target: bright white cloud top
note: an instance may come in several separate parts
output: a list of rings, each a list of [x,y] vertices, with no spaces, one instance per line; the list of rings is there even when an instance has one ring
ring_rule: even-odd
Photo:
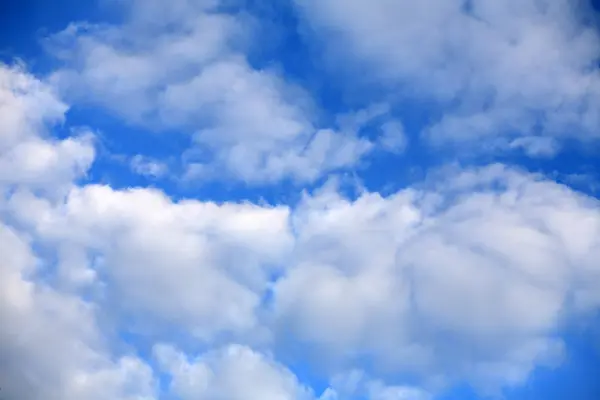
[[[556,176],[575,176],[554,168],[555,174],[530,169],[529,157],[556,157],[574,142],[594,150],[600,136],[600,40],[590,6],[566,1],[385,1],[298,0],[290,4],[306,43],[320,43],[326,56],[314,56],[323,76],[361,94],[361,107],[332,106],[274,62],[261,68],[253,58],[267,20],[245,3],[195,0],[118,0],[118,19],[99,23],[77,21],[45,38],[43,44],[60,65],[40,74],[20,62],[0,63],[0,397],[4,400],[160,400],[435,400],[464,383],[482,396],[525,385],[537,369],[560,367],[569,354],[568,328],[592,323],[600,311],[600,203],[591,190],[578,190]],[[142,141],[186,137],[184,147],[163,158],[134,149],[130,154],[106,154],[106,138],[118,143],[121,134],[101,131],[90,121],[72,117],[80,106],[117,119],[119,133],[134,128]],[[393,181],[394,161],[369,172],[381,157],[403,160],[425,157],[414,148],[421,146],[455,161],[436,166],[410,182]],[[177,193],[188,185],[216,184],[244,187],[225,200]],[[402,107],[413,102],[434,115],[420,130],[403,123]],[[112,185],[108,159],[154,184]],[[393,176],[383,188],[370,183],[377,175]]]

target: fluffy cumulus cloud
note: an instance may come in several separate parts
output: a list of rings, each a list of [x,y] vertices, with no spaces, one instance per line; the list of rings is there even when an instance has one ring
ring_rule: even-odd
[[[173,393],[182,399],[225,399],[240,400],[252,398],[271,399],[282,399],[315,400],[314,396],[308,389],[301,386],[293,374],[267,357],[243,346],[233,345],[214,351],[192,360],[188,360],[186,356],[171,346],[163,344],[159,344],[154,347],[155,355],[160,365],[171,377],[170,387]]]
[[[483,395],[521,386],[540,368],[560,366],[570,350],[564,332],[574,324],[591,322],[600,310],[600,199],[553,179],[573,171],[534,172],[510,162],[471,165],[455,164],[432,168],[419,181],[374,183],[382,176],[425,155],[425,146],[474,139],[485,151],[524,149],[526,156],[554,159],[564,137],[595,141],[599,119],[598,38],[581,5],[565,1],[441,2],[295,0],[288,10],[323,43],[337,68],[367,72],[379,81],[377,90],[364,93],[364,108],[330,109],[307,88],[298,87],[281,69],[261,67],[253,57],[262,17],[246,3],[213,0],[111,1],[120,20],[94,23],[75,22],[44,40],[44,46],[61,64],[47,74],[33,75],[23,63],[0,64],[0,396],[4,399],[115,400],[436,400],[456,386],[468,385]],[[160,136],[189,138],[184,149],[163,158],[136,148],[105,157],[103,140],[124,141],[131,128],[144,144]],[[395,107],[410,100],[430,102],[438,118],[421,133]],[[114,174],[111,162],[125,167],[125,185],[94,178]],[[97,111],[116,120],[102,133],[93,125]],[[340,170],[349,170],[360,185],[349,192]],[[192,181],[205,185],[198,193],[177,191]],[[375,83],[364,75],[346,84],[355,88]],[[139,186],[140,175],[152,180],[154,187]],[[294,40],[311,40],[305,28]],[[232,188],[224,200],[219,184]],[[584,181],[594,183],[594,168]]]
[[[73,24],[48,40],[48,48],[66,62],[66,67],[53,75],[53,82],[73,99],[102,105],[133,122],[161,130],[191,135],[193,144],[182,157],[187,179],[208,179],[218,170],[251,183],[273,182],[285,178],[303,182],[312,181],[329,171],[352,166],[375,145],[369,141],[358,138],[355,133],[319,126],[310,96],[300,88],[288,83],[273,69],[255,69],[245,55],[248,39],[253,33],[252,18],[218,11],[225,4],[215,1],[174,1],[166,11],[163,1],[125,2],[126,22],[122,25]]]
[[[554,150],[548,147],[548,137],[576,137],[587,142],[591,137],[598,138],[600,91],[597,63],[600,42],[596,28],[597,20],[588,2],[560,0],[510,0],[501,2],[490,0],[429,0],[420,2],[379,0],[367,2],[360,0],[294,0],[308,24],[321,32],[329,34],[331,49],[346,60],[350,58],[367,68],[376,79],[390,86],[397,98],[420,98],[436,103],[442,110],[426,130],[425,135],[436,143],[451,141],[468,142],[482,138],[491,139],[485,146],[486,150],[523,146],[531,154],[544,155]]]
[[[399,371],[435,378],[429,384],[438,384],[435,379],[471,379],[474,384],[483,388],[522,382],[536,365],[558,362],[562,354],[562,343],[556,335],[565,316],[588,312],[599,304],[592,294],[598,283],[597,259],[600,255],[600,203],[554,183],[496,165],[479,170],[452,173],[445,171],[426,189],[411,188],[387,197],[367,192],[352,202],[332,190],[308,197],[293,217],[297,236],[296,251],[298,256],[285,277],[276,282],[274,306],[279,328],[334,360],[336,367],[369,358],[384,372]]]
[[[52,139],[46,131],[47,124],[61,123],[68,106],[57,98],[50,86],[30,76],[18,65],[11,67],[2,65],[0,69],[0,118],[2,122],[0,126],[0,190],[6,190],[15,185],[26,185],[40,189],[56,190],[61,185],[70,183],[72,179],[85,172],[94,158],[94,150],[91,144],[91,136],[81,130],[79,135],[63,140]]]
[[[59,249],[58,268],[67,285],[95,284],[96,278],[108,286],[104,289],[107,295],[115,296],[121,311],[133,316],[139,315],[143,324],[149,318],[162,324],[172,323],[201,338],[208,339],[221,331],[233,332],[251,330],[256,324],[254,313],[269,276],[276,272],[291,241],[287,227],[287,209],[262,207],[240,204],[219,205],[194,201],[173,203],[161,193],[146,189],[115,191],[108,187],[90,185],[83,188],[74,188],[57,208],[25,195],[12,198],[10,204],[19,220],[34,230],[40,239]],[[156,293],[171,293],[167,298]]]
[[[0,183],[0,303],[0,383],[3,395],[8,398],[89,399],[112,398],[133,399],[152,398],[153,385],[151,369],[135,356],[112,357],[107,351],[107,343],[98,328],[95,316],[98,310],[94,305],[71,293],[59,290],[49,282],[39,278],[49,266],[49,261],[34,252],[35,238],[17,226],[9,204],[12,198],[19,193],[37,193],[49,201],[57,201],[72,184],[73,180],[86,171],[94,157],[94,151],[87,137],[71,137],[60,141],[47,136],[49,126],[62,120],[67,107],[56,97],[48,86],[17,67],[0,65],[0,113],[2,120],[0,131],[0,168],[2,179]]]

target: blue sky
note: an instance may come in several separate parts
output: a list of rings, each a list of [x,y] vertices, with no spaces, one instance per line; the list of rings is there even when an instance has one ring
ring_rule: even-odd
[[[0,385],[4,397],[22,399],[341,400],[598,399],[600,390],[596,377],[600,372],[600,170],[597,160],[600,149],[600,5],[594,0],[410,1],[368,0],[181,0],[7,1],[0,6],[0,325]]]

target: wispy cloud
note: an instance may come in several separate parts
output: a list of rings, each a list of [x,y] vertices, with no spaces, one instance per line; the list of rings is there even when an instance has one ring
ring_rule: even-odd
[[[65,67],[54,74],[52,80],[70,99],[102,105],[133,122],[157,130],[171,129],[193,136],[194,147],[188,151],[182,161],[190,167],[189,177],[201,176],[196,172],[201,165],[202,178],[226,173],[231,177],[254,183],[275,182],[287,178],[301,182],[312,182],[328,171],[354,166],[371,148],[371,144],[351,131],[344,132],[320,126],[312,110],[312,99],[303,90],[287,82],[273,70],[253,68],[245,56],[244,43],[252,33],[252,26],[244,16],[219,12],[217,2],[211,3],[176,1],[167,13],[157,1],[142,7],[136,2],[124,4],[127,15],[125,25],[103,25],[73,24],[50,39],[47,46],[50,51],[65,62]],[[167,19],[154,19],[158,13],[165,13]],[[338,155],[341,148],[345,149],[343,155]]]
[[[419,98],[433,100],[442,110],[441,115],[424,132],[425,136],[436,143],[454,141],[471,144],[486,140],[504,138],[504,147],[511,143],[510,138],[523,137],[522,145],[529,148],[531,154],[537,154],[537,141],[529,138],[541,136],[577,138],[585,142],[593,138],[598,139],[597,128],[599,123],[600,85],[597,63],[600,40],[592,22],[593,16],[586,2],[556,1],[445,1],[431,0],[419,2],[379,0],[375,1],[295,0],[310,25],[329,37],[331,49],[350,62],[338,63],[338,68],[355,68],[356,64],[365,66],[373,74],[366,77],[369,81],[383,80],[395,99]]]

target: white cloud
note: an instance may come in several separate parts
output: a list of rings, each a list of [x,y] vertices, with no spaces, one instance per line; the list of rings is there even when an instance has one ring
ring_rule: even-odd
[[[62,121],[68,106],[56,97],[49,86],[27,74],[22,66],[18,65],[12,66],[1,64],[0,71],[0,97],[1,101],[0,116],[3,121],[1,135],[3,149],[15,141],[25,137],[37,136],[40,130],[45,130],[45,123],[54,123]]]
[[[153,377],[150,368],[137,358],[128,356],[114,359],[106,351],[104,341],[97,329],[94,317],[95,311],[94,306],[76,297],[62,293],[45,284],[35,281],[36,265],[43,265],[43,260],[36,259],[29,248],[29,244],[15,231],[0,223],[0,253],[2,257],[0,264],[0,322],[3,328],[0,333],[0,387],[5,398],[49,399],[53,400],[98,399],[109,398],[128,400],[154,399]]]
[[[261,262],[278,269],[279,255],[288,246],[287,209],[228,204],[223,205],[186,201],[176,204],[157,191],[143,189],[119,192],[103,186],[73,186],[72,182],[93,161],[93,148],[69,148],[74,139],[56,140],[46,134],[47,127],[63,117],[66,107],[50,93],[48,87],[21,69],[2,67],[1,103],[3,151],[0,158],[10,186],[0,199],[0,319],[0,385],[4,397],[61,400],[107,398],[137,400],[157,398],[156,384],[151,367],[135,356],[113,352],[119,345],[98,319],[108,313],[106,307],[118,301],[124,313],[143,310],[160,320],[174,320],[206,336],[221,329],[251,328],[255,317],[253,313],[260,300],[259,293],[270,271]],[[34,171],[21,166],[40,159],[38,148],[29,146],[34,141],[49,154]],[[15,148],[21,149],[23,159],[6,156]],[[65,187],[59,194],[52,190],[53,183]],[[82,157],[76,150],[82,150],[86,161],[79,163]],[[29,175],[19,175],[22,170],[30,171]],[[48,190],[39,193],[39,186]],[[63,148],[74,151],[59,152]]]
[[[554,138],[544,137],[523,137],[513,140],[508,147],[515,148],[522,148],[531,157],[550,157],[555,155],[559,149],[559,145]]]
[[[376,382],[369,385],[369,400],[429,400],[431,397],[428,393],[416,388],[397,386],[386,386],[378,382]]]
[[[261,207],[249,204],[215,204],[189,200],[175,203],[158,190],[136,189],[121,191],[98,185],[74,186],[73,180],[85,173],[94,156],[91,139],[68,138],[60,141],[48,136],[45,130],[62,118],[67,107],[52,94],[48,86],[20,69],[3,67],[1,93],[4,100],[0,112],[7,120],[1,131],[5,151],[0,154],[0,188],[4,189],[0,203],[0,210],[7,218],[30,232],[38,245],[48,249],[44,255],[56,260],[56,268],[47,273],[57,278],[61,286],[72,290],[90,290],[106,302],[119,302],[123,314],[137,317],[142,324],[158,322],[165,330],[170,326],[184,328],[193,335],[209,340],[221,332],[243,332],[257,328],[255,312],[270,275],[278,271],[292,242],[288,226],[288,209],[284,207]],[[165,298],[156,293],[173,293]]]
[[[61,122],[68,107],[56,97],[50,86],[27,74],[21,66],[8,66],[0,63],[0,148],[0,192],[17,185],[27,185],[32,188],[58,191],[74,179],[84,174],[93,161],[94,153],[90,134],[86,133],[60,140],[48,138],[46,128]]]
[[[380,381],[371,379],[363,372],[357,369],[348,372],[335,375],[331,380],[331,387],[327,389],[320,400],[334,400],[343,399],[362,398],[370,400],[428,400],[432,398],[429,393],[419,388],[407,386],[390,386],[386,385]]]
[[[301,383],[295,375],[283,365],[275,361],[270,355],[258,352],[244,346],[234,344],[207,352],[197,356],[189,356],[171,345],[162,343],[154,346],[153,353],[158,362],[160,368],[170,379],[168,392],[182,400],[238,400],[253,399],[276,400],[348,400],[364,395],[367,400],[427,400],[431,397],[425,392],[412,387],[387,386],[379,381],[369,379],[366,375],[356,371],[335,376],[332,380],[330,387],[326,388],[320,396],[310,388]]]
[[[443,380],[466,380],[483,388],[520,384],[537,365],[552,365],[560,360],[563,349],[558,334],[565,316],[580,315],[599,306],[598,297],[592,295],[591,288],[598,284],[599,271],[595,262],[600,256],[600,203],[557,184],[499,166],[479,170],[441,174],[428,186],[403,190],[386,199],[375,193],[364,193],[355,201],[350,201],[331,191],[308,197],[293,217],[297,240],[292,265],[285,276],[275,284],[274,308],[283,347],[290,341],[306,343],[319,355],[317,361],[338,368],[358,363],[365,358],[372,359],[378,372],[420,374],[426,384],[436,386]]]
[[[119,312],[136,317],[140,323],[153,323],[161,331],[178,328],[207,341],[222,332],[240,333],[256,328],[257,323],[255,313],[270,275],[278,271],[285,255],[292,243],[287,224],[288,211],[285,207],[265,208],[248,204],[226,204],[220,205],[189,200],[175,204],[159,191],[144,189],[117,191],[105,186],[90,185],[72,190],[64,203],[54,208],[47,205],[44,211],[33,213],[31,202],[20,196],[11,201],[12,210],[21,222],[31,226],[43,241],[55,247],[67,246],[83,255],[83,260],[93,267],[103,278],[98,284],[106,285],[106,294],[119,304]],[[169,293],[169,296],[157,296],[157,293]]]
[[[336,55],[368,66],[376,82],[383,81],[397,97],[404,99],[432,99],[442,107],[444,115],[426,130],[427,137],[437,143],[476,140],[479,151],[485,149],[480,140],[501,137],[546,135],[560,137],[576,137],[585,141],[598,136],[597,129],[600,119],[600,77],[597,64],[600,41],[594,27],[587,20],[590,14],[582,3],[563,0],[513,0],[498,2],[490,0],[450,1],[429,0],[420,2],[379,0],[374,1],[350,0],[295,0],[310,25],[320,34],[329,36]],[[507,148],[510,142],[504,140],[502,145]]]
[[[169,345],[160,344],[155,346],[154,353],[161,366],[171,377],[170,391],[179,398],[183,400],[238,400],[253,399],[276,400],[314,400],[315,398],[311,390],[300,384],[295,376],[283,366],[277,363],[267,356],[256,352],[244,346],[233,345],[204,354],[190,361],[186,355]]]
[[[392,120],[384,123],[381,128],[382,134],[380,139],[380,143],[383,148],[389,151],[394,153],[398,153],[403,152],[406,148],[408,139],[407,138],[403,124],[398,120]]]
[[[13,199],[28,193],[32,201],[20,205],[30,218],[35,218],[37,209],[26,205],[39,206],[31,194],[34,191],[54,201],[70,188],[73,180],[86,172],[95,155],[89,135],[78,138],[52,139],[46,129],[62,120],[68,107],[55,96],[47,85],[28,74],[19,66],[0,65],[0,255],[0,383],[3,397],[12,398],[63,400],[112,398],[117,399],[154,399],[152,371],[143,362],[132,356],[115,357],[109,353],[95,320],[97,310],[94,305],[66,292],[62,292],[39,278],[49,271],[49,260],[35,254],[32,248],[36,243],[30,232],[22,231],[4,221],[16,221],[7,202],[14,195]]]
[[[138,154],[130,160],[130,166],[133,172],[140,175],[147,176],[153,178],[159,178],[163,176],[168,173],[168,166],[166,163],[144,156]]]
[[[289,210],[285,207],[261,207],[249,204],[217,204],[188,200],[175,203],[157,190],[137,189],[121,191],[98,185],[75,186],[72,181],[91,163],[94,154],[90,143],[83,153],[90,159],[85,164],[72,161],[81,158],[76,151],[51,154],[52,160],[30,174],[36,181],[18,175],[21,159],[2,156],[11,187],[0,198],[0,326],[0,385],[4,397],[59,400],[104,398],[147,400],[159,398],[153,369],[143,360],[122,350],[122,345],[111,330],[134,329],[141,318],[160,324],[149,326],[148,337],[170,334],[178,327],[207,340],[224,331],[243,331],[242,339],[247,340],[256,324],[256,314],[269,275],[281,268],[282,258],[292,245],[288,225]],[[22,70],[3,67],[2,105],[0,115],[7,116],[1,136],[6,149],[22,148],[25,161],[39,159],[38,149],[21,145],[34,141],[50,151],[74,139],[58,141],[45,133],[48,128],[63,117],[66,107],[52,95],[46,95],[47,86]],[[231,384],[237,372],[255,373],[258,378],[271,380],[258,388],[259,394],[295,398],[297,381],[290,372],[245,347],[230,346],[221,363],[215,350],[215,365],[222,370],[207,395],[235,393],[245,399],[247,394]],[[126,328],[112,325],[123,315],[133,317]],[[65,189],[57,193],[46,186],[59,182]],[[246,385],[256,383],[250,376],[245,376]],[[310,392],[298,387],[298,394]],[[38,191],[39,184],[48,191]],[[117,312],[109,310],[118,304]]]
[[[245,41],[252,36],[251,22],[246,18],[218,12],[214,7],[218,2],[177,1],[167,12],[158,2],[142,6],[136,1],[122,4],[128,11],[125,24],[117,26],[72,25],[49,40],[50,50],[65,61],[65,68],[53,74],[53,82],[74,101],[99,104],[132,121],[153,130],[181,131],[193,135],[194,145],[182,158],[188,169],[186,177],[191,179],[221,177],[225,174],[252,183],[273,182],[288,178],[301,182],[313,181],[326,172],[354,165],[373,146],[370,142],[358,138],[355,132],[339,132],[319,128],[308,93],[288,83],[274,71],[253,68],[244,55]],[[337,156],[339,148],[345,149],[342,156]]]
[[[330,186],[305,197],[297,209],[237,203],[218,204],[193,200],[173,201],[160,191],[151,189],[116,190],[107,186],[73,184],[94,159],[91,143],[69,149],[70,138],[59,141],[46,134],[48,127],[62,119],[66,108],[40,81],[18,69],[2,68],[0,115],[8,121],[0,130],[3,152],[0,157],[10,171],[35,170],[29,175],[15,175],[0,199],[0,326],[0,374],[3,394],[17,398],[61,400],[108,398],[134,400],[157,398],[157,380],[150,364],[125,350],[112,329],[144,334],[148,343],[170,341],[190,333],[208,350],[192,360],[176,348],[157,344],[154,354],[165,372],[171,375],[173,396],[196,398],[242,398],[250,390],[261,390],[257,398],[312,399],[317,396],[274,359],[240,344],[211,349],[212,344],[232,338],[247,345],[260,340],[261,349],[272,344],[275,356],[291,344],[304,353],[316,348],[328,373],[363,367],[365,358],[378,366],[356,380],[335,380],[320,399],[353,398],[352,389],[374,400],[426,398],[442,384],[465,380],[487,388],[521,383],[536,366],[559,362],[564,347],[558,335],[564,318],[576,318],[599,309],[600,203],[553,182],[498,165],[468,171],[447,169],[424,183],[388,196],[365,192],[352,202]],[[33,141],[54,151],[64,145],[67,149],[39,167],[22,167],[21,160],[4,154]],[[427,391],[393,381],[403,374],[418,375]],[[272,310],[262,309],[262,301],[273,286]],[[38,157],[36,147],[24,147],[26,157]]]

